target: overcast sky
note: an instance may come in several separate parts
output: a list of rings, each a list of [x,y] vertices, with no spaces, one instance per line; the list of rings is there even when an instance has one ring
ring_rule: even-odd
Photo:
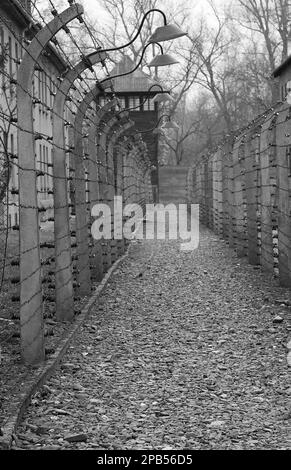
[[[84,0],[85,13],[97,19],[103,18],[103,16],[105,20],[106,15],[104,11],[100,6],[99,0]],[[211,9],[208,4],[207,0],[192,0],[193,4],[192,13],[194,18],[203,10],[211,15]],[[224,0],[215,0],[215,2],[218,6],[226,1]],[[165,8],[164,10],[166,14],[167,13]]]

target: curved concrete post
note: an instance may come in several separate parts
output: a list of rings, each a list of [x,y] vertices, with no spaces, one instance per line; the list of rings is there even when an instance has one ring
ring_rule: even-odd
[[[71,242],[68,199],[68,189],[66,163],[64,113],[66,98],[75,81],[83,71],[95,64],[103,61],[106,57],[105,53],[100,53],[97,51],[83,59],[72,69],[67,72],[63,79],[54,99],[53,114],[53,173],[54,189],[55,249],[55,278],[56,300],[56,309],[57,319],[61,321],[74,319],[74,299],[72,269]]]
[[[99,109],[94,116],[93,121],[89,126],[88,133],[88,145],[89,153],[90,157],[87,166],[90,177],[92,175],[89,181],[89,185],[90,187],[90,180],[92,183],[91,189],[89,188],[90,196],[90,200],[92,200],[93,204],[100,200],[100,194],[98,182],[98,173],[99,175],[98,166],[97,154],[98,140],[98,135],[97,130],[100,125],[100,123],[103,118],[117,103],[119,101],[115,98]],[[96,90],[96,94],[94,98],[98,97],[98,90]]]
[[[118,155],[114,155],[114,148],[117,142],[124,133],[136,124],[130,120],[129,122],[120,127],[120,129],[115,131],[109,140],[107,148],[107,152],[110,157],[110,161],[113,162],[113,171],[114,183],[117,182],[115,185],[115,191],[117,195],[122,195],[122,183],[120,177],[122,178],[123,164],[122,157],[120,159]]]
[[[100,161],[101,171],[100,189],[102,201],[110,207],[111,213],[110,220],[104,220],[104,224],[110,224],[111,228],[111,238],[113,233],[112,227],[113,219],[113,196],[111,200],[110,181],[112,180],[111,169],[108,161],[107,146],[107,134],[116,123],[119,122],[117,117],[113,116],[108,122],[107,121],[101,133],[99,133],[98,146],[98,160]],[[102,244],[103,252],[103,268],[105,272],[109,269],[112,264],[111,254],[112,246],[112,239],[110,240],[103,240]]]
[[[114,169],[113,154],[109,150],[110,138],[118,132],[118,126],[121,130],[123,126],[122,119],[128,119],[129,113],[125,111],[116,116],[112,117],[105,125],[100,139],[99,156],[101,153],[101,160],[103,161],[103,165],[107,168],[107,179],[103,187],[103,194],[104,200],[109,206],[111,210],[111,239],[103,246],[105,247],[104,260],[105,268],[108,269],[117,258],[117,231],[116,233],[117,228],[122,222],[122,216],[119,224],[114,219],[113,214],[118,213],[118,208],[114,207],[115,183]],[[117,227],[114,227],[114,222],[116,223]],[[117,129],[113,129],[117,126]]]
[[[96,113],[93,118],[93,122],[90,126],[88,132],[88,147],[89,159],[87,163],[87,169],[89,177],[88,180],[89,201],[90,213],[91,215],[94,205],[98,203],[100,196],[99,192],[97,154],[96,132],[98,119]],[[91,268],[91,279],[97,281],[101,281],[103,276],[103,269],[102,250],[101,241],[91,238],[92,247],[89,254],[91,261],[90,270]],[[92,225],[93,221],[90,215],[90,228]]]
[[[135,134],[134,137],[136,152],[134,156],[137,178],[136,185],[136,189],[139,199],[138,203],[142,206],[144,215],[145,213],[145,209],[146,199],[145,195],[146,191],[145,188],[146,184],[144,175],[145,173],[146,162],[144,152],[145,154],[146,146],[142,140],[140,134]]]
[[[124,155],[123,162],[123,194],[124,204],[128,204],[132,203],[131,196],[131,172],[132,168],[131,161],[131,152],[133,148],[134,143],[133,135],[130,135],[126,143],[126,151]]]
[[[109,153],[110,137],[110,133],[115,133],[118,131],[113,127],[122,125],[121,123],[122,119],[128,119],[129,113],[125,111],[120,113],[119,113],[118,117],[114,115],[105,125],[102,134],[100,138],[100,148],[102,155],[105,154],[105,159],[108,171],[107,192],[107,197],[110,202],[112,195],[112,187],[114,193],[114,181],[113,154]]]
[[[140,180],[139,168],[140,158],[140,139],[138,135],[134,135],[133,138],[134,142],[134,146],[132,150],[132,183],[132,193],[133,201],[139,203],[137,204],[141,204],[141,200],[139,199],[138,199],[140,195],[140,186],[139,188]]]
[[[107,103],[98,111],[97,116],[97,129],[98,131],[96,135],[97,139],[98,176],[99,182],[99,193],[100,201],[107,203],[107,196],[108,178],[109,174],[108,169],[106,152],[103,149],[100,144],[103,133],[100,130],[101,123],[107,116],[111,117],[110,110],[115,107],[118,102],[119,101],[115,98]],[[109,268],[111,264],[110,250],[111,250],[111,241],[103,238],[99,241],[101,241],[102,257],[102,261],[103,271],[106,272]],[[108,221],[104,220],[105,225]]]
[[[82,296],[88,295],[91,291],[91,277],[90,268],[88,224],[89,214],[87,213],[86,190],[85,166],[83,158],[83,143],[82,128],[84,117],[88,108],[101,91],[98,87],[94,87],[91,91],[86,94],[83,100],[78,108],[74,122],[74,150],[73,150],[75,169],[75,196],[76,218],[77,261],[78,293]],[[103,90],[111,86],[111,80],[102,83]]]
[[[130,135],[130,139],[128,139],[127,148],[124,158],[124,189],[123,187],[124,194],[125,204],[139,204],[140,206],[141,201],[139,197],[140,191],[139,187],[140,185],[140,166],[141,162],[140,160],[138,144],[136,140],[135,135]],[[143,210],[140,210],[140,222],[143,217]],[[126,246],[129,242],[129,240],[125,239]],[[143,232],[139,232],[140,236]]]
[[[123,134],[135,125],[134,122],[129,122],[125,124],[113,134],[108,144],[108,154],[112,155],[114,174],[114,180],[115,194],[118,196],[123,197],[123,155],[120,150],[115,152],[115,148],[119,140]],[[115,217],[114,224],[114,232],[115,236],[113,242],[116,242],[111,251],[111,261],[114,262],[118,257],[124,253],[125,249],[125,245],[123,235],[123,199],[122,202],[122,206],[114,204],[114,213]]]
[[[31,91],[34,68],[42,52],[53,37],[62,27],[83,13],[83,8],[77,4],[70,7],[57,16],[36,34],[25,52],[18,70],[17,88],[18,128],[19,187],[20,247],[20,314],[21,348],[22,358],[26,363],[33,364],[44,360],[45,356],[44,345],[43,316],[43,310],[39,232],[39,226],[37,200],[37,191],[35,165],[35,147],[33,129],[32,102]]]
[[[118,130],[114,133],[110,140],[108,144],[108,152],[111,152],[112,154],[115,145],[122,135],[125,132],[131,128],[135,125],[134,122],[130,121],[131,122],[126,123]]]
[[[150,201],[149,193],[150,187],[148,177],[150,162],[147,155],[146,144],[141,138],[140,133],[133,136],[135,150],[132,155],[133,161],[133,168],[135,168],[134,172],[137,176],[134,185],[135,191],[134,198],[139,198],[138,203],[142,206],[144,215],[145,213],[145,206],[149,199]],[[144,176],[147,172],[147,177]]]
[[[115,107],[118,102],[117,98],[114,98],[103,106],[103,107],[99,109],[96,115],[96,138],[97,158],[97,162],[99,166],[98,169],[99,193],[99,197],[103,202],[104,198],[104,188],[107,181],[108,174],[107,173],[106,160],[106,156],[104,151],[100,146],[100,141],[102,133],[100,129],[101,122],[110,111],[111,109]]]
[[[98,110],[96,123],[98,132],[96,136],[97,138],[97,156],[100,167],[99,170],[99,187],[100,197],[104,202],[106,198],[106,190],[108,179],[108,173],[106,153],[104,149],[104,142],[100,139],[104,138],[103,132],[100,132],[100,127],[102,121],[109,112],[118,102],[116,98],[105,104],[99,111]]]
[[[135,135],[134,137],[133,135],[133,143],[132,148],[130,154],[130,188],[131,198],[132,202],[136,202],[137,196],[137,176],[136,174],[137,170],[136,166],[138,149],[138,142]]]
[[[87,169],[89,176],[88,188],[89,190],[89,195],[90,215],[95,204],[96,204],[101,200],[99,183],[100,175],[100,170],[97,159],[97,129],[104,114],[104,112],[107,112],[118,103],[116,98],[109,102],[94,116],[93,121],[90,125],[88,131],[88,148],[89,158],[87,164]],[[91,268],[91,276],[93,280],[101,281],[103,274],[102,240],[91,240],[92,246],[90,252]],[[90,227],[92,224],[93,220],[91,219]]]

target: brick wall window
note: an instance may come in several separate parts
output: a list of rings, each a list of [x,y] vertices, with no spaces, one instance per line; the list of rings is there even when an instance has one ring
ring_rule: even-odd
[[[140,103],[139,96],[132,96],[130,97],[129,98],[129,108],[135,107],[140,105]]]
[[[119,102],[122,108],[126,108],[126,102],[125,97],[119,97],[118,100],[119,98]]]
[[[155,104],[152,100],[152,97],[150,97],[150,99],[149,97],[145,103],[144,102],[143,109],[145,111],[154,111],[155,109]],[[144,99],[146,98],[145,96]]]

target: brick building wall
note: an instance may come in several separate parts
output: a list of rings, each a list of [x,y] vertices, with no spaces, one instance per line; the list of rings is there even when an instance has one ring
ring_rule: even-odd
[[[15,86],[9,86],[10,79],[17,80],[17,74],[19,63],[25,52],[25,39],[31,39],[36,33],[38,29],[34,24],[28,31],[28,27],[31,23],[31,18],[28,13],[30,9],[30,1],[1,0],[0,7],[0,49],[7,51],[6,60],[0,64],[0,79],[1,83],[0,98],[0,108],[2,113],[1,132],[7,127],[7,116],[14,108],[14,114],[16,114],[17,107]],[[39,70],[35,70],[33,78],[32,94],[35,99],[42,103],[34,103],[32,111],[33,117],[34,131],[42,133],[48,136],[52,136],[52,117],[50,109],[53,105],[53,96],[58,78],[65,68],[65,63],[52,47],[49,47],[46,52],[39,60]],[[0,145],[0,179],[4,184],[5,173],[3,169],[6,159],[4,152],[8,151],[10,163],[9,196],[9,207],[8,220],[10,226],[18,225],[18,170],[16,157],[18,152],[17,145],[17,127],[12,125],[9,129],[8,144],[6,150]],[[43,139],[36,141],[35,148],[36,168],[45,172],[44,176],[40,176],[37,181],[38,187],[38,199],[49,205],[53,203],[51,193],[53,185],[51,174],[52,152],[52,143]],[[6,106],[8,98],[10,105]],[[50,216],[50,210],[46,214]],[[6,219],[0,223],[6,223]]]

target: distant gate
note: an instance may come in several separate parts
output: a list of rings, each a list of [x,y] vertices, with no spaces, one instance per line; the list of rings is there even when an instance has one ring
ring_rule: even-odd
[[[164,204],[171,203],[187,203],[187,193],[186,189],[187,185],[187,179],[188,169],[187,167],[173,166],[163,166],[159,168],[159,202]]]

